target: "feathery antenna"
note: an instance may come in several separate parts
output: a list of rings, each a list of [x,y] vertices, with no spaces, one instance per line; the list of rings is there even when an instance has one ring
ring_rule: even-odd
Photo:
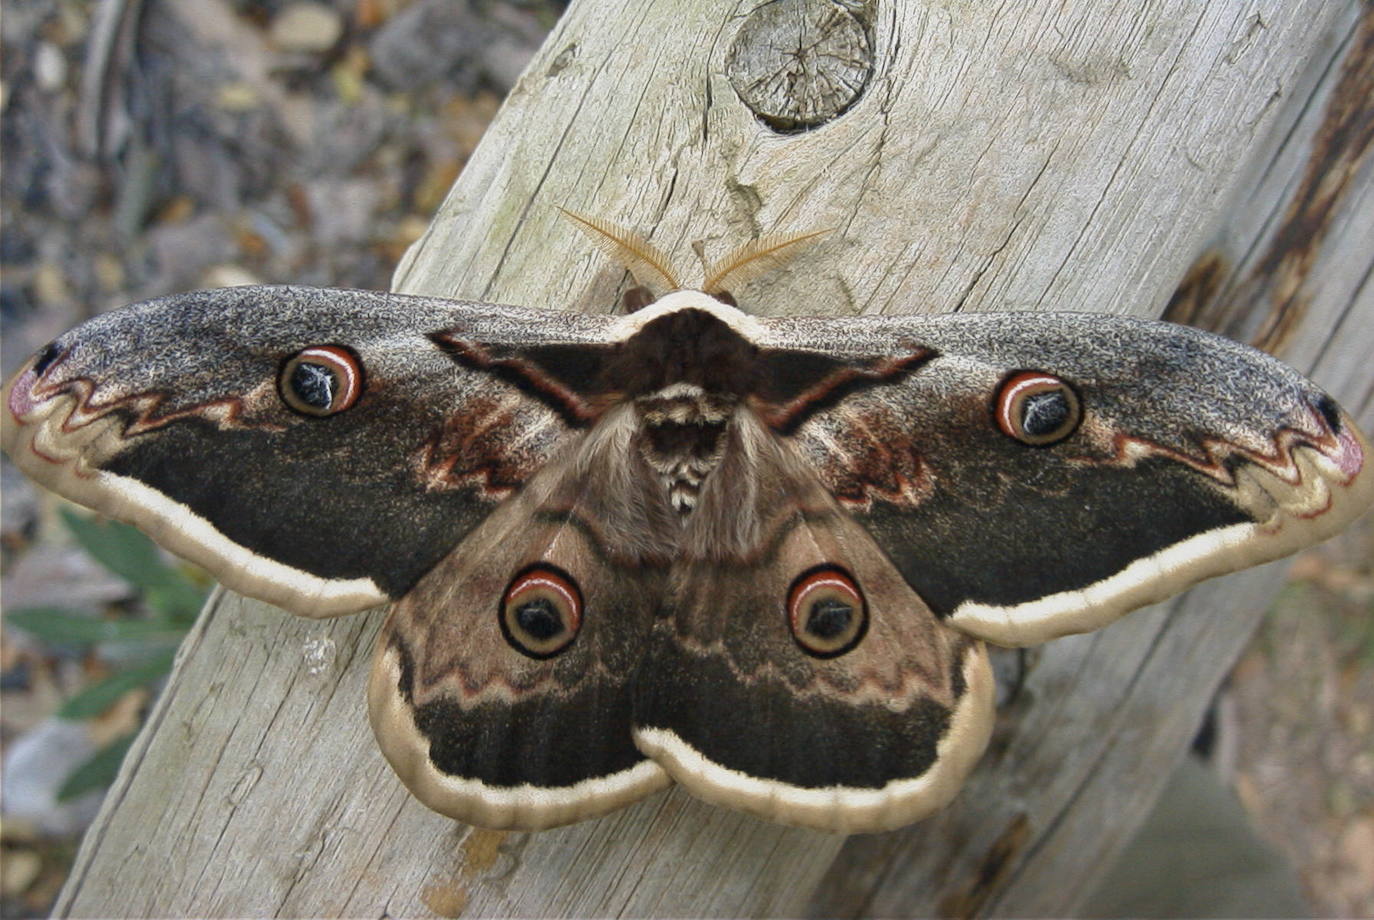
[[[792,247],[830,232],[830,227],[817,231],[769,234],[735,249],[706,269],[702,292],[709,294],[715,294],[725,290],[725,281],[732,276],[734,285],[742,285],[771,269],[791,255]]]
[[[669,291],[678,290],[682,288],[667,256],[655,246],[639,234],[607,221],[560,207],[559,210],[584,232],[599,249],[630,272],[638,284],[649,287],[651,279],[661,280]]]

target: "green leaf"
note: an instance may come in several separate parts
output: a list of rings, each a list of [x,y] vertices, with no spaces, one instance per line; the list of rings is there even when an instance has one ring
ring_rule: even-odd
[[[97,751],[88,759],[75,768],[66,778],[57,793],[57,801],[62,802],[72,800],[90,791],[108,787],[117,774],[120,766],[137,733],[131,732]]]
[[[83,689],[66,701],[57,713],[58,717],[70,720],[92,718],[104,712],[126,693],[151,682],[165,675],[171,670],[176,650],[168,650],[145,662],[118,672]]]
[[[67,508],[62,508],[61,516],[77,541],[93,558],[111,571],[139,587],[163,586],[182,580],[180,574],[160,558],[153,542],[132,526],[114,521],[99,522],[93,518],[87,518]]]
[[[187,578],[174,583],[158,587],[148,587],[146,594],[146,599],[149,606],[167,620],[188,625],[193,622],[203,606],[208,591],[187,580]]]
[[[23,630],[46,642],[70,644],[90,644],[102,642],[147,642],[167,644],[180,642],[187,628],[183,623],[163,618],[146,620],[94,618],[59,608],[43,607],[29,607],[5,613],[5,620],[10,625]]]

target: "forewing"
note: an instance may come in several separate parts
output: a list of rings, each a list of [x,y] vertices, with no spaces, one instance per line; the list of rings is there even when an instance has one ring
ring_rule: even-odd
[[[851,322],[773,320],[771,347],[815,350],[870,361],[918,355],[908,368],[837,394],[822,379],[790,403],[764,406],[764,417],[794,440],[829,490],[866,527],[914,590],[947,622],[999,643],[1017,646],[1098,627],[1130,609],[1162,599],[1204,578],[1273,559],[1338,532],[1374,500],[1368,444],[1348,416],[1316,386],[1285,365],[1244,345],[1186,327],[1090,314],[992,314],[876,319]],[[1067,438],[1032,446],[1008,435],[997,417],[1014,377],[1029,370],[1064,380],[1081,403],[1081,419]]]
[[[201,564],[234,589],[312,616],[354,611],[403,594],[491,510],[544,464],[570,432],[591,423],[596,413],[579,394],[520,357],[523,349],[547,349],[574,360],[580,351],[596,354],[607,324],[598,318],[377,293],[285,287],[245,287],[173,296],[103,315],[62,336],[23,367],[4,389],[3,446],[20,468],[48,487],[97,510],[139,525],[169,548]],[[280,378],[290,356],[324,344],[356,359],[360,393],[351,408],[324,417],[304,415],[285,404]]]

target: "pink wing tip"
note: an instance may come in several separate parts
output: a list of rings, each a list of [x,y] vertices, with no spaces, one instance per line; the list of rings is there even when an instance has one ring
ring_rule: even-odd
[[[7,401],[7,408],[16,420],[22,421],[34,408],[36,404],[32,397],[32,390],[38,376],[31,366],[17,377],[11,386]]]
[[[1359,439],[1347,421],[1337,438],[1339,448],[1334,460],[1343,473],[1352,481],[1360,473],[1364,465],[1364,452]]]

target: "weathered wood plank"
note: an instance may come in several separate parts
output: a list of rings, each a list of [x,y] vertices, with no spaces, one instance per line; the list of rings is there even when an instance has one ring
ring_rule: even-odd
[[[1257,13],[1249,2],[1163,3],[1142,10],[1114,4],[1032,2],[1011,7],[901,3],[856,7],[876,54],[865,94],[842,116],[807,134],[775,135],[741,104],[727,77],[736,36],[754,8],[749,3],[588,0],[574,4],[536,57],[427,233],[396,272],[398,289],[554,307],[607,310],[625,279],[556,214],[563,205],[645,229],[664,250],[685,255],[696,238],[717,252],[770,229],[837,228],[804,258],[738,293],[745,307],[769,314],[1074,308],[1158,316],[1190,262],[1214,240],[1254,177],[1254,164],[1312,55],[1330,54],[1358,14],[1359,3],[1300,0]],[[56,912],[60,915],[769,915],[799,913],[843,843],[840,838],[770,826],[669,793],[599,821],[536,835],[475,832],[429,813],[407,796],[381,760],[367,730],[361,694],[377,615],[314,624],[225,594],[210,605],[82,851]],[[1040,652],[1027,695],[1006,714],[997,746],[951,811],[910,832],[851,840],[846,860],[825,879],[816,910],[835,913],[1024,912],[1051,901],[1021,879],[1070,881],[1067,905],[1095,860],[1129,835],[1254,621],[1253,610],[1275,575],[1266,572],[1205,587],[1169,610],[1142,611],[1099,635],[1060,641]],[[1309,310],[1287,348],[1315,366],[1320,380],[1359,407],[1361,370],[1306,346],[1368,306]],[[1011,857],[990,886],[969,885],[1000,838]]]
[[[949,915],[1067,916],[1076,912],[1096,887],[1097,873],[1128,841],[1194,734],[1208,702],[1281,579],[1287,565],[1280,563],[1204,585],[1169,604],[1135,614],[1097,634],[1056,641],[1045,650],[1028,677],[1024,701],[1004,714],[997,741],[960,800],[963,807],[902,833],[851,840],[820,886],[812,910],[816,916]],[[1365,7],[1337,17],[1335,30],[1287,90],[1268,137],[1256,145],[1218,225],[1168,311],[1171,316],[1263,345],[1323,382],[1367,428],[1374,420],[1374,389],[1367,366],[1368,329],[1374,328],[1374,249],[1374,158],[1370,154],[1374,85],[1374,12]],[[950,882],[932,888],[932,873]]]

